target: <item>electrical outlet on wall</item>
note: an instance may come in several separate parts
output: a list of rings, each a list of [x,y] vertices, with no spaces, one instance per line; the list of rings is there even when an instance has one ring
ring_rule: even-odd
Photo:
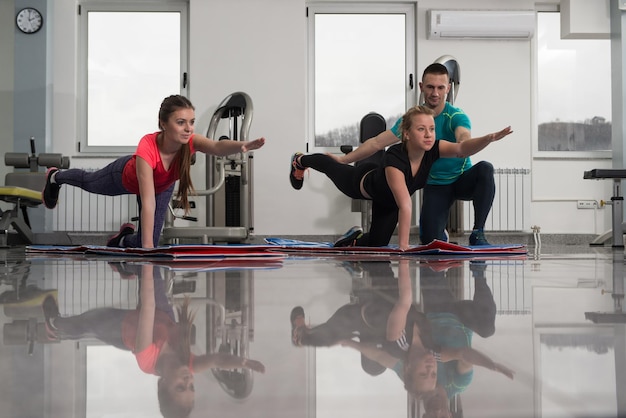
[[[593,200],[578,200],[577,203],[577,208],[580,209],[594,209],[598,208],[598,205],[597,201]]]

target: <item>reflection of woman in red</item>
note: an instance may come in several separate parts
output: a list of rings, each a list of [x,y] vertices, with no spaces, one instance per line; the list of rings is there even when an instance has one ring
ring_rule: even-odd
[[[194,407],[194,373],[211,368],[228,369],[239,369],[244,368],[263,373],[266,369],[261,362],[225,353],[214,353],[195,356],[191,351],[191,332],[194,315],[189,308],[189,298],[185,299],[183,305],[176,308],[179,320],[175,321],[174,312],[164,296],[162,278],[154,276],[154,265],[146,264],[141,266],[140,287],[140,306],[135,310],[127,310],[111,308],[101,308],[89,311],[75,317],[60,317],[56,302],[53,297],[48,297],[44,302],[44,311],[46,319],[46,326],[49,337],[60,339],[77,339],[89,335],[122,349],[133,351],[141,371],[159,376],[158,385],[158,396],[161,411],[164,417],[188,417]],[[155,288],[161,291],[155,294]]]

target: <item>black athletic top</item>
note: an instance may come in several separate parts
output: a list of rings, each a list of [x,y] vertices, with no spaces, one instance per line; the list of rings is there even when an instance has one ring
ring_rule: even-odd
[[[433,147],[429,150],[425,152],[418,171],[414,177],[412,175],[410,162],[407,153],[402,144],[395,144],[387,149],[383,158],[382,165],[368,173],[364,180],[363,186],[365,190],[372,198],[372,200],[383,204],[387,203],[391,206],[397,206],[391,190],[387,182],[385,174],[385,167],[390,166],[399,169],[404,175],[408,191],[410,195],[423,188],[427,181],[430,169],[435,161],[439,158],[439,141],[435,141]]]

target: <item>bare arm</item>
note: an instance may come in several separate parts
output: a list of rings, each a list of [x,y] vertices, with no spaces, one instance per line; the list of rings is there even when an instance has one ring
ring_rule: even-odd
[[[143,265],[140,281],[140,298],[141,304],[139,314],[135,345],[135,352],[141,352],[153,343],[153,334],[156,306],[154,292],[154,286],[153,265]]]
[[[409,239],[411,222],[412,206],[411,197],[408,191],[403,173],[398,169],[394,167],[385,167],[385,173],[388,184],[391,190],[398,208],[398,233],[399,247],[403,250],[409,249]]]
[[[193,144],[195,149],[206,154],[218,156],[225,156],[243,152],[251,151],[262,147],[265,143],[265,138],[261,138],[251,141],[244,141],[224,140],[216,141],[195,133],[193,139]]]
[[[463,126],[457,126],[457,127],[454,132],[455,140],[455,142],[460,143],[467,140],[471,139],[471,131],[467,128]]]
[[[332,157],[339,162],[346,164],[362,160],[391,145],[399,141],[399,140],[389,129],[380,134],[367,140],[356,148],[356,149],[347,154],[339,156],[333,155]]]
[[[398,290],[399,294],[397,302],[394,305],[388,319],[386,331],[386,339],[389,341],[395,341],[400,338],[406,325],[406,319],[412,303],[413,297],[409,274],[408,260],[400,260],[398,270]]]
[[[442,349],[441,353],[441,361],[444,362],[455,360],[459,361],[457,369],[460,373],[466,373],[472,369],[473,365],[479,366],[502,373],[510,379],[514,379],[514,372],[505,366],[495,362],[486,355],[470,347],[452,348],[447,347]]]
[[[467,139],[460,142],[454,143],[441,139],[439,145],[440,157],[454,157],[463,158],[473,155],[485,148],[491,143],[499,140],[512,133],[510,126],[499,131],[480,137]]]
[[[383,366],[387,368],[391,368],[395,366],[399,360],[399,359],[391,355],[385,351],[377,347],[373,344],[369,343],[363,343],[352,340],[346,340],[341,343],[341,345],[346,347],[350,347],[358,351],[366,357],[371,360],[375,361]]]
[[[264,373],[265,371],[265,366],[259,361],[233,355],[226,353],[214,353],[210,354],[207,354],[195,357],[193,365],[195,371],[205,370],[209,368],[216,368],[230,370],[241,368],[246,368],[257,372]]]
[[[154,222],[156,206],[156,195],[155,191],[153,170],[143,158],[138,156],[137,159],[137,168],[136,168],[139,187],[139,195],[141,199],[141,211],[140,215],[141,229],[141,239],[143,248],[154,248],[153,237]]]

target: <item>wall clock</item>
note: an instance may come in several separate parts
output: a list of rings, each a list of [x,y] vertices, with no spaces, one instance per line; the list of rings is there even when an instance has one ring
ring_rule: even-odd
[[[43,17],[40,12],[36,9],[31,7],[26,7],[19,11],[16,17],[16,25],[20,31],[26,34],[31,34],[35,33],[39,31],[43,25]]]

